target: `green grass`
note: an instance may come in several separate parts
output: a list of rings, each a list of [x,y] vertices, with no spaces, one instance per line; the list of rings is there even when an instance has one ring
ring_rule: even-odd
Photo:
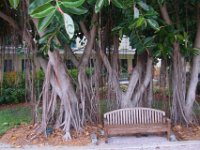
[[[24,106],[18,106],[15,108],[9,108],[1,110],[0,111],[0,135],[2,135],[8,130],[14,127],[24,123],[30,123],[31,119],[31,108],[27,106],[26,107]]]

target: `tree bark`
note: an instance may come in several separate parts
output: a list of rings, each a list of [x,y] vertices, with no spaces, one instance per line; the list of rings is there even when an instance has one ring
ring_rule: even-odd
[[[94,47],[94,43],[95,43],[97,27],[96,22],[97,24],[98,17],[96,13],[94,13],[92,17],[92,18],[91,22],[95,24],[93,26],[89,33],[89,37],[87,34],[88,40],[87,38],[87,44],[85,48],[84,52],[82,55],[78,68],[78,80],[80,92],[80,96],[82,112],[81,121],[82,126],[86,120],[85,121],[85,115],[87,112],[87,116],[86,117],[88,117],[87,119],[91,120],[91,109],[92,105],[91,101],[93,96],[92,95],[90,84],[90,80],[87,78],[86,73],[86,68],[90,59],[91,54]],[[86,34],[89,32],[86,33],[86,28],[84,28],[82,32]],[[90,108],[87,108],[88,107]]]
[[[138,102],[139,102],[140,98],[150,83],[150,82],[152,78],[152,73],[153,59],[150,57],[149,56],[147,62],[146,66],[146,70],[144,79],[142,83],[139,87],[136,93],[134,94],[132,104],[133,107],[137,106]]]
[[[194,118],[193,115],[193,107],[196,95],[196,91],[198,80],[199,69],[200,61],[200,54],[199,54],[195,56],[194,56],[193,60],[193,64],[191,73],[191,77],[187,93],[187,96],[185,110],[186,117],[189,122],[192,123]],[[198,20],[197,27],[197,32],[195,40],[194,45],[195,48],[200,49],[200,14],[199,16],[200,10],[200,4],[196,7],[198,7],[197,16],[198,16],[197,19]]]

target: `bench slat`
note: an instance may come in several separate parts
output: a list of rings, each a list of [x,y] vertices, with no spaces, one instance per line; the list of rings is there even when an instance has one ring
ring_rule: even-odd
[[[163,123],[163,117],[165,116],[165,112],[158,110],[146,108],[142,108],[138,107],[140,108],[132,108],[122,109],[114,111],[109,112],[105,114],[104,113],[104,118],[108,119],[107,120],[107,123],[110,125],[118,124],[119,125],[136,124],[144,124],[159,123]]]

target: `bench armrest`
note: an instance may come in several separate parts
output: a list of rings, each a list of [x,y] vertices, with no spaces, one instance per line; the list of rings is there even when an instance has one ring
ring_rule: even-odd
[[[165,124],[166,123],[169,125],[171,125],[171,119],[170,119],[166,117],[163,118]]]
[[[171,119],[167,118],[166,117],[166,122],[170,124],[171,124]]]

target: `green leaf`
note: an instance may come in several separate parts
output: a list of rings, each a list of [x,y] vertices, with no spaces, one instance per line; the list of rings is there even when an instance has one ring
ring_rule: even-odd
[[[64,12],[73,14],[80,15],[87,13],[89,11],[85,8],[83,7],[80,7],[76,8],[66,8],[62,9]]]
[[[70,39],[74,36],[75,29],[73,20],[72,19],[68,14],[65,13],[63,14],[65,27],[67,34],[68,34]]]
[[[143,17],[139,17],[136,22],[136,28],[139,27],[143,25],[145,21],[145,18]]]
[[[149,10],[149,6],[144,2],[141,1],[137,3],[140,7],[146,11],[147,11]]]
[[[154,19],[157,19],[158,15],[158,13],[153,9],[151,9],[144,14],[145,18],[147,18],[152,19],[150,18]]]
[[[94,5],[96,2],[96,0],[87,0],[87,3],[91,5]]]
[[[61,4],[65,7],[68,8],[72,8],[81,6],[85,1],[86,0],[76,0],[78,1],[70,0],[62,0]]]
[[[47,16],[45,18],[39,19],[38,26],[38,30],[41,31],[45,29],[51,22],[54,16],[55,12],[55,10],[52,12]]]
[[[124,9],[125,7],[121,1],[119,0],[112,0],[112,3],[117,7],[121,9]]]
[[[95,5],[95,13],[98,13],[100,11],[104,4],[104,0],[97,0],[96,4]]]
[[[154,38],[152,37],[147,37],[146,39],[145,37],[143,44],[144,44],[146,48],[152,48],[156,47],[156,44],[153,42]]]
[[[151,27],[156,30],[159,30],[159,25],[156,20],[152,19],[147,19],[147,21],[150,26]]]
[[[144,45],[148,45],[152,43],[153,41],[153,37],[148,37],[144,39]]]
[[[117,26],[113,28],[112,31],[113,32],[115,32],[121,30],[123,28],[121,26]]]
[[[20,0],[9,0],[10,5],[15,9],[18,7]]]
[[[57,35],[57,38],[62,41],[62,42],[66,44],[66,43],[69,44],[70,43],[70,39],[66,36],[67,35],[61,32],[63,31],[59,31]]]
[[[29,6],[28,11],[30,15],[37,7],[38,7],[50,2],[51,1],[53,0],[34,0]]]
[[[165,1],[166,0],[157,0],[157,1],[159,5],[163,5]]]
[[[52,12],[56,10],[56,7],[52,6],[50,3],[47,3],[43,5],[38,7],[30,14],[32,16],[30,17],[37,18],[42,18],[47,16],[48,15]]]
[[[45,31],[45,33],[39,40],[39,44],[47,43],[48,38],[53,34],[56,32],[57,28],[53,27]]]
[[[46,56],[47,55],[50,48],[50,45],[49,44],[45,44],[44,46],[40,48],[40,51]]]

